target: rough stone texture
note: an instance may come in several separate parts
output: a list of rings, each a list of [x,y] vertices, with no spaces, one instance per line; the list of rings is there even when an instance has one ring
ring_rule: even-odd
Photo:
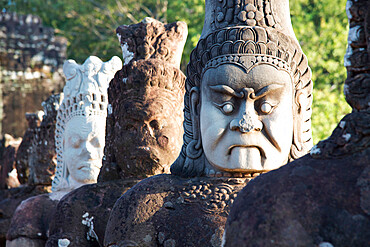
[[[12,218],[10,227],[7,234],[7,240],[12,240],[22,235],[32,239],[42,239],[46,241],[48,233],[47,232],[50,221],[53,214],[58,201],[50,199],[48,194],[45,194],[32,197],[25,200],[19,205],[14,213],[14,217]]]
[[[41,103],[52,91],[59,92],[64,84],[64,78],[62,77],[61,68],[66,57],[66,52],[67,40],[62,37],[54,37],[54,29],[43,26],[40,18],[32,15],[18,15],[14,13],[5,12],[0,14],[0,80],[2,84],[1,90],[2,104],[0,107],[1,133],[8,133],[14,136],[22,136],[27,128],[27,123],[23,116],[27,112],[35,112]]]
[[[341,157],[357,153],[370,148],[370,111],[362,111],[358,112],[353,112],[347,115],[340,121],[338,125],[334,130],[331,136],[325,140],[321,141],[312,149],[311,154],[314,158],[328,159],[332,158]]]
[[[70,246],[102,246],[103,244],[105,229],[111,211],[116,200],[129,189],[138,182],[138,180],[130,179],[105,182],[84,186],[71,192],[63,198],[61,200],[58,204],[50,229],[50,237],[47,242],[46,246],[58,246],[58,239],[62,239],[67,238],[70,242]],[[92,221],[93,225],[92,227],[87,226],[87,221],[93,217]],[[90,231],[91,228],[94,232]]]
[[[18,178],[21,184],[25,184],[28,182],[29,170],[29,153],[32,145],[32,141],[36,133],[38,127],[39,127],[42,120],[42,116],[41,112],[37,112],[39,113],[26,113],[25,118],[26,118],[28,123],[28,127],[24,135],[21,143],[18,149],[16,156],[16,165],[18,176]]]
[[[344,92],[347,102],[352,106],[354,110],[370,110],[370,53],[370,13],[369,9],[370,5],[369,1],[363,0],[356,1],[352,0],[348,0],[346,8],[349,21],[349,30],[347,51],[345,57],[345,65],[347,69],[347,79],[345,83]]]
[[[0,169],[0,190],[18,187],[20,185],[19,181],[17,177],[16,166],[16,153],[22,139],[21,138],[15,139],[11,136],[9,135],[5,135],[4,142],[4,146],[1,154]]]
[[[138,61],[125,66],[113,79],[108,90],[110,104],[112,108],[112,114],[108,114],[105,153],[105,159],[99,176],[104,180],[110,180],[116,178],[138,177],[142,178],[161,173],[169,173],[169,167],[176,158],[180,150],[183,130],[181,126],[182,120],[182,104],[183,88],[185,77],[179,69],[169,66],[166,62],[151,59]],[[122,83],[122,78],[127,78],[126,84]]]
[[[125,193],[116,203],[111,213],[105,234],[104,246],[205,246],[221,246],[221,239],[226,219],[231,205],[238,192],[251,179],[239,178],[198,178],[186,179],[171,175],[157,175],[144,180]]]
[[[42,103],[44,109],[44,113],[42,121],[39,127],[36,128],[28,154],[28,163],[29,169],[28,180],[28,184],[43,185],[50,185],[55,174],[56,162],[55,133],[57,111],[59,107],[61,99],[61,94],[52,94],[47,100]]]
[[[123,52],[124,66],[115,76],[108,89],[108,97],[110,108],[107,118],[105,156],[99,177],[99,181],[105,181],[119,178],[136,177],[143,177],[169,172],[169,167],[176,158],[180,150],[183,131],[181,125],[183,120],[182,113],[185,77],[179,68],[181,55],[187,34],[187,28],[185,23],[181,22],[170,23],[165,25],[157,20],[145,18],[141,23],[128,26],[121,26],[117,28],[117,32]]]
[[[344,94],[348,103],[350,104],[355,111],[370,110],[370,31],[370,13],[369,9],[370,5],[369,1],[364,0],[354,1],[347,1],[347,13],[349,21],[349,28],[347,53],[344,58],[344,64],[347,69],[347,79],[344,88]]]
[[[5,190],[0,191],[0,246],[5,246],[6,235],[11,223],[11,219],[17,206],[24,200],[33,196],[51,192],[51,186],[39,185],[40,186],[30,185],[28,186],[23,186],[16,188]]]
[[[145,18],[142,22],[131,25],[123,25],[117,28],[116,32],[122,48],[125,66],[130,60],[125,60],[126,52],[133,54],[129,59],[133,59],[135,61],[153,59],[165,61],[173,66],[178,68],[180,64],[181,58],[187,35],[187,25],[183,22],[177,22],[166,24],[166,25],[152,18]]]
[[[339,158],[325,159],[314,159],[308,155],[281,168],[258,177],[241,191],[238,198],[234,204],[226,225],[226,242],[224,246],[317,246],[322,242],[328,242],[335,246],[368,246],[370,242],[370,169],[370,149],[363,152]]]

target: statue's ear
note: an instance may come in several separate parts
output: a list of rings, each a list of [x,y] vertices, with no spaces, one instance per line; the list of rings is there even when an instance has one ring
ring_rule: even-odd
[[[304,98],[304,94],[301,90],[297,90],[294,95],[293,104],[294,123],[293,124],[293,143],[294,145],[296,150],[301,151],[302,149],[302,123],[303,119],[302,112],[305,107],[304,105],[305,105],[303,98]]]
[[[293,108],[294,118],[293,143],[295,147],[295,151],[292,154],[294,158],[302,156],[302,152],[305,152],[306,146],[305,148],[305,143],[312,142],[311,123],[310,117],[312,112],[311,103],[312,97],[308,94],[306,90],[297,90],[295,94]]]
[[[200,112],[200,91],[198,87],[193,87],[190,91],[190,97],[189,95],[190,101],[190,107],[192,118],[193,116],[199,118]]]
[[[198,87],[193,87],[190,91],[189,99],[190,103],[190,109],[192,124],[193,136],[193,140],[196,140],[196,143],[195,148],[200,150],[201,146],[200,125],[200,110],[201,102],[200,95],[200,91]]]

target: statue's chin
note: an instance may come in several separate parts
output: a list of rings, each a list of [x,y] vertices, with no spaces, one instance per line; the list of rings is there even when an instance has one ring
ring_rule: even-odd
[[[74,174],[70,176],[69,181],[70,186],[74,188],[75,187],[79,187],[85,184],[87,184],[96,183],[97,181],[98,173],[90,168],[91,169],[86,168],[85,170],[80,170]]]
[[[217,170],[221,171],[234,172],[251,173],[259,171],[264,171],[263,162],[265,159],[261,157],[261,152],[259,148],[250,146],[246,147],[236,146],[231,149],[227,155],[218,155],[216,151],[210,158],[207,158],[210,164]]]

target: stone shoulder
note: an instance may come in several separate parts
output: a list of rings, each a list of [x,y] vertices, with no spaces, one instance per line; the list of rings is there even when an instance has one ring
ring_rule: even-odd
[[[7,234],[7,239],[10,240],[23,236],[27,236],[34,239],[47,239],[46,233],[47,234],[48,225],[51,216],[58,202],[50,199],[48,194],[44,194],[29,198],[21,203],[17,208],[12,218],[10,227]]]

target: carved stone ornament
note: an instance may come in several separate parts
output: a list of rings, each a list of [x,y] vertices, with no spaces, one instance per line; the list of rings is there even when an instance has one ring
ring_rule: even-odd
[[[105,233],[104,246],[210,246],[220,246],[225,223],[232,204],[238,193],[251,178],[210,178],[206,177],[184,178],[167,174],[161,174],[143,180],[118,199],[113,208],[108,221]]]
[[[57,164],[56,173],[52,185],[52,192],[63,191],[69,191],[84,184],[96,182],[101,165],[105,138],[105,128],[108,102],[107,95],[107,90],[110,81],[114,76],[115,72],[121,68],[122,64],[121,60],[115,56],[109,61],[104,63],[97,57],[91,56],[81,65],[77,64],[74,60],[69,60],[65,62],[63,68],[67,81],[66,85],[63,90],[64,96],[62,103],[58,111],[55,135],[55,140],[57,155]]]
[[[116,31],[122,50],[124,65],[127,65],[131,60],[135,61],[152,59],[156,59],[167,62],[177,68],[179,68],[182,54],[188,32],[186,23],[180,21],[168,24],[164,24],[159,21],[149,17],[146,17],[139,23],[131,25],[123,25],[118,27]]]
[[[206,6],[205,22],[201,38],[191,54],[187,72],[185,103],[184,142],[181,153],[170,169],[173,174],[187,177],[214,174],[218,172],[241,173],[262,172],[278,168],[282,165],[307,153],[312,146],[311,123],[312,85],[310,68],[294,34],[290,21],[288,1],[244,0],[233,1],[225,0],[207,0]]]

